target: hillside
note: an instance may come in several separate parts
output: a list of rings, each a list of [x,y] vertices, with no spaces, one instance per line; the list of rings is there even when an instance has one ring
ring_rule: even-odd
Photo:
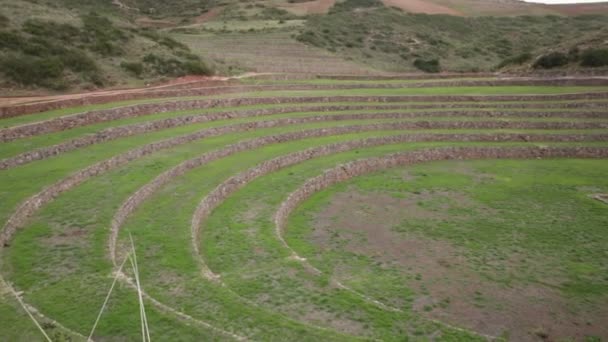
[[[570,59],[554,66],[577,69],[578,54],[588,49],[608,48],[608,16],[581,16],[571,17],[549,16],[485,17],[465,17],[441,15],[406,14],[397,9],[387,8],[375,0],[348,0],[332,8],[328,15],[310,18],[297,38],[300,41],[332,51],[339,55],[367,64],[377,69],[397,72],[414,70],[467,72],[488,71],[511,64],[522,64],[526,70],[539,56],[556,51],[571,55]],[[436,61],[438,66],[424,66],[432,61]]]
[[[138,27],[117,12],[113,6],[92,8],[85,3],[78,7],[53,5],[21,1],[3,1],[0,11],[0,63],[3,76],[0,80],[0,88],[7,89],[32,88],[41,87],[59,91],[64,91],[71,88],[84,89],[113,86],[135,86],[166,77],[170,78],[191,74],[207,74],[211,72],[198,55],[192,54],[186,46],[157,31]]]
[[[254,2],[184,0],[170,3],[156,0],[86,1],[68,0],[0,0],[0,88],[5,95],[23,95],[45,91],[78,91],[102,88],[121,88],[156,84],[185,75],[231,75],[245,72],[314,74],[349,74],[354,75],[430,71],[468,72],[489,71],[527,72],[542,69],[532,67],[541,56],[548,55],[552,67],[567,72],[582,70],[601,71],[608,34],[605,4],[547,6],[511,0],[415,0],[347,0],[336,3],[332,0],[297,1],[293,0],[266,0]],[[590,48],[600,49],[595,56],[594,68],[586,68],[579,59]],[[591,12],[596,15],[572,16]],[[553,51],[567,56],[552,56]]]

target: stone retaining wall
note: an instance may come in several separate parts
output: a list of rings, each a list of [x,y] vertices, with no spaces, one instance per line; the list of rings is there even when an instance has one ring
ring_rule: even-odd
[[[96,163],[78,171],[63,179],[51,185],[40,192],[24,201],[11,216],[5,225],[3,230],[0,234],[0,248],[7,245],[17,229],[24,226],[29,218],[42,206],[49,202],[62,193],[72,188],[93,177],[126,164],[131,161],[150,154],[157,151],[206,137],[219,134],[218,128],[212,128],[191,135],[178,137],[145,145],[141,147],[115,156],[109,159]],[[356,143],[348,142],[346,146],[330,147],[324,146],[322,151],[330,151],[334,150],[338,151],[349,146],[357,146]],[[396,139],[391,137],[383,137],[381,138],[374,138],[365,140],[364,146],[380,139]],[[337,127],[333,128],[324,128],[319,130],[327,132],[337,132],[342,128]],[[378,124],[378,129],[387,129],[393,126],[380,126],[384,124]],[[492,138],[498,135],[488,135],[487,141],[497,141]],[[517,142],[522,140],[522,135],[514,135]],[[272,165],[277,163],[276,161],[263,167],[272,169]],[[460,135],[456,134],[451,137],[468,137],[471,135]],[[412,137],[417,135],[405,135],[403,139],[406,137]],[[302,156],[306,156],[308,152],[304,151]],[[290,161],[293,156],[286,159]],[[314,133],[309,133],[312,137]],[[392,142],[394,140],[384,140]]]
[[[265,109],[237,112],[218,113],[179,117],[137,124],[109,128],[92,135],[88,135],[51,146],[25,152],[12,157],[0,160],[0,170],[8,169],[84,147],[121,138],[185,125],[233,118],[252,117],[284,113],[285,107],[275,109]],[[559,117],[564,114],[578,114],[574,117],[608,117],[608,113],[597,112],[581,113],[533,112],[507,112],[485,111],[464,112],[450,111],[438,111],[440,112],[400,113],[378,113],[338,114],[315,116],[309,116],[260,121],[218,127],[215,131],[220,134],[289,125],[328,121],[368,120],[377,119],[397,119],[435,117],[456,117],[460,116],[473,117]],[[459,122],[439,121],[421,121],[401,124],[398,129],[433,129],[456,128],[485,128],[492,129],[496,128],[533,129],[593,129],[608,128],[608,122],[530,122],[529,126],[526,122],[484,121]]]
[[[385,156],[359,160],[340,165],[326,171],[322,174],[307,181],[299,188],[290,194],[280,206],[275,215],[275,222],[276,232],[283,245],[289,249],[297,256],[283,238],[283,233],[286,229],[291,212],[302,202],[317,192],[354,177],[393,167],[440,160],[501,159],[512,159],[559,158],[565,157],[572,158],[608,158],[608,148],[582,147],[549,147],[545,148],[531,147],[455,147],[451,148],[435,148],[397,153]]]
[[[299,84],[277,85],[242,85],[177,89],[149,90],[150,91],[132,92],[127,91],[118,94],[102,95],[34,103],[4,107],[0,107],[0,119],[58,109],[77,106],[150,98],[194,96],[207,96],[223,94],[265,91],[314,90],[366,89],[416,88],[429,87],[491,86],[572,86],[576,85],[585,86],[601,86],[608,85],[608,78],[587,78],[533,79],[529,78],[521,79],[511,79],[476,80],[440,81],[433,82],[393,83],[338,84]]]
[[[430,136],[420,135],[403,135],[351,141],[317,147],[274,158],[229,178],[208,194],[199,204],[193,215],[191,224],[192,236],[192,247],[198,256],[203,272],[210,280],[218,277],[205,264],[200,254],[199,244],[202,224],[209,214],[231,194],[240,189],[256,178],[292,165],[308,160],[326,155],[349,151],[355,149],[401,142],[438,141],[436,136],[430,135],[432,140],[428,140]],[[546,149],[533,147],[515,148],[505,148],[503,153],[500,147],[495,148],[461,148],[433,149],[425,150],[416,154],[408,153],[396,154],[383,158],[373,158],[344,165],[333,170],[337,171],[326,173],[326,177],[303,188],[301,196],[312,193],[315,189],[332,182],[337,182],[363,173],[408,163],[445,159],[505,158],[524,158],[572,156],[581,157],[608,157],[608,148],[550,148]],[[475,141],[474,137],[480,138],[480,135],[455,135],[449,137],[456,141]],[[492,135],[488,135],[489,141],[496,141]]]
[[[483,101],[527,101],[550,100],[563,100],[608,99],[608,93],[587,93],[585,94],[576,94],[562,95],[558,97],[554,95],[499,96],[352,96],[318,97],[256,98],[207,99],[203,100],[175,101],[160,103],[142,104],[109,109],[92,111],[6,128],[0,130],[0,142],[6,142],[37,135],[61,131],[82,126],[125,118],[141,116],[147,114],[221,107],[225,106],[229,107],[250,105],[306,103],[357,102],[384,103],[414,101],[436,102]]]
[[[123,203],[112,220],[109,248],[112,260],[116,264],[116,242],[119,230],[131,213],[142,203],[161,187],[172,179],[180,176],[193,169],[218,159],[227,157],[239,152],[256,149],[267,145],[317,137],[391,129],[394,124],[373,124],[369,125],[334,127],[322,128],[262,137],[239,142],[185,161],[159,175],[152,181],[140,188]],[[372,138],[365,140],[369,144],[389,144],[403,142],[446,141],[477,141],[500,142],[516,141],[545,142],[567,142],[604,141],[608,140],[608,134],[598,135],[526,134],[510,134],[417,134],[399,135],[377,138]],[[357,145],[349,142],[348,146]]]

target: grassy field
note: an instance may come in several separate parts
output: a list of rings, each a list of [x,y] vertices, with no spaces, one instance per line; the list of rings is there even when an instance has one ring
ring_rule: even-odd
[[[572,160],[513,161],[440,162],[395,169],[358,178],[316,194],[294,213],[287,237],[290,245],[330,277],[340,278],[358,290],[384,300],[399,302],[398,293],[409,293],[409,303],[419,301],[425,304],[417,309],[430,317],[440,317],[471,326],[478,324],[472,317],[475,310],[487,312],[487,325],[495,323],[491,319],[534,320],[538,326],[527,326],[521,321],[520,331],[494,331],[516,339],[525,338],[526,330],[540,329],[537,333],[562,334],[569,329],[576,330],[577,319],[588,325],[578,332],[578,337],[590,339],[606,334],[600,322],[606,313],[603,307],[607,299],[606,266],[603,228],[606,224],[605,205],[589,195],[605,192],[608,185],[601,176],[607,169],[604,161]],[[563,313],[554,313],[561,306],[567,306],[575,323],[560,327],[550,326],[551,319],[564,320]],[[532,308],[517,311],[519,315],[540,315],[536,317],[512,317],[512,308],[521,298],[514,298],[513,292],[519,292]],[[439,267],[441,272],[433,272],[423,267]],[[421,252],[407,250],[406,246],[419,248]],[[441,276],[450,276],[449,287]],[[389,235],[376,239],[370,234]],[[544,288],[542,294],[530,290]],[[546,310],[533,311],[549,304]]]
[[[495,102],[487,102],[487,110],[516,112],[517,117],[473,117],[467,103],[451,110],[462,114],[442,117],[443,108],[399,109],[403,113],[418,113],[419,117],[396,119],[351,119],[260,128],[207,137],[160,149],[93,174],[63,190],[38,209],[0,252],[1,276],[19,291],[23,300],[46,316],[43,327],[56,341],[66,336],[85,341],[119,265],[128,251],[130,234],[135,242],[151,337],[156,340],[328,340],[419,340],[460,341],[483,340],[488,336],[523,341],[543,335],[559,338],[607,337],[601,322],[607,295],[605,250],[605,204],[587,196],[608,191],[606,160],[464,161],[423,164],[360,177],[316,194],[293,212],[286,235],[287,243],[308,261],[296,260],[277,237],[273,215],[285,198],[308,179],[344,162],[433,147],[587,146],[608,147],[606,140],[567,143],[541,137],[608,134],[605,128],[573,129],[373,129],[359,132],[285,138],[303,131],[394,122],[445,121],[574,122],[604,123],[608,117],[582,118],[575,115],[589,111],[605,111],[601,98],[574,110],[565,106],[575,101],[521,101],[524,108],[498,109]],[[1,158],[95,134],[105,129],[195,114],[288,107],[301,108],[290,113],[191,124],[98,143],[0,171],[0,217],[5,223],[24,200],[88,166],[145,145],[211,128],[283,118],[395,112],[386,108],[322,112],[305,110],[322,103],[245,106],[159,113],[79,127],[2,143]],[[601,87],[432,87],[418,88],[256,92],[230,95],[236,97],[265,96],[271,97],[312,96],[564,94],[606,91]],[[137,294],[127,283],[134,273],[128,268],[112,293],[93,340],[134,340],[141,338]],[[200,240],[193,239],[192,221],[198,205],[227,179],[276,157],[349,142],[360,142],[354,147],[325,152],[244,181],[203,218]],[[200,165],[191,163],[147,194],[144,200],[131,208],[118,232],[115,261],[111,254],[111,227],[128,199],[162,174],[198,156],[217,154],[244,142],[275,135],[275,140],[219,155]],[[9,324],[0,325],[0,335],[15,341],[29,341],[40,336],[11,293],[2,287],[0,313]],[[545,301],[561,321],[572,320],[560,326],[542,316],[537,321],[525,315],[535,326],[503,319],[521,299],[513,294],[525,288],[527,297]],[[464,136],[481,133],[491,136],[506,133],[541,136],[540,142],[513,141],[449,141],[405,142],[405,138],[422,134],[458,134]],[[156,99],[85,106],[0,120],[0,125],[8,127],[91,110],[166,100]],[[409,258],[393,245],[383,249],[368,235],[367,226],[390,237],[397,246],[422,247],[418,258]],[[375,145],[360,144],[364,139],[398,137],[402,139]],[[558,117],[534,118],[535,111],[562,113]],[[220,278],[213,280],[203,274],[201,261]],[[426,261],[424,251],[444,250],[444,254]],[[476,281],[470,293],[465,291],[464,278]],[[476,315],[486,315],[485,326],[474,325]],[[389,105],[439,104],[422,100]],[[445,291],[448,283],[466,296]],[[362,199],[366,206],[358,207],[351,197]],[[423,272],[434,261],[434,273]],[[404,211],[404,202],[418,209]],[[359,225],[349,230],[353,216]],[[548,107],[526,108],[527,103]],[[68,329],[51,323],[52,318]],[[439,114],[424,117],[429,110]],[[364,104],[335,102],[344,105]]]

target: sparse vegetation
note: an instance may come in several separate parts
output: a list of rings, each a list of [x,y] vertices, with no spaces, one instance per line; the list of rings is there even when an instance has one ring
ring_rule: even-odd
[[[525,67],[532,62],[534,56],[548,55],[552,51],[567,51],[571,47],[591,41],[600,41],[608,36],[608,30],[600,23],[607,21],[606,17],[598,16],[576,17],[534,17],[530,16],[514,17],[461,17],[442,15],[407,14],[395,9],[378,6],[372,1],[353,2],[348,1],[337,4],[328,15],[312,17],[297,37],[299,41],[335,52],[342,56],[349,57],[376,68],[393,71],[415,70],[413,63],[402,63],[434,56],[441,60],[442,68],[447,71],[486,71],[504,67],[508,65]],[[546,57],[536,66],[547,65],[560,61],[553,60],[545,63]],[[353,10],[370,5],[365,11]],[[561,62],[569,63],[571,59],[567,56]]]
[[[106,17],[95,13],[80,14],[80,25],[33,17],[26,19],[19,27],[18,23],[0,30],[0,62],[3,67],[0,73],[11,83],[27,87],[42,87],[57,90],[62,90],[72,87],[105,86],[117,81],[105,75],[106,68],[101,68],[100,64],[113,66],[112,58],[120,58],[118,73],[126,72],[124,77],[147,78],[168,75],[183,75],[189,73],[208,74],[212,71],[203,63],[199,57],[190,53],[188,47],[170,37],[151,30],[135,30],[119,27]],[[148,69],[139,68],[129,60],[143,59],[142,51],[128,49],[128,45],[142,45],[156,45],[158,52],[162,54],[155,63],[151,63]]]

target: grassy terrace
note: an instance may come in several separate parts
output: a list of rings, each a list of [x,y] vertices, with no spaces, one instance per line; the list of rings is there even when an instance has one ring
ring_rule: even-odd
[[[252,92],[222,95],[148,99],[124,101],[113,103],[83,106],[63,109],[0,120],[1,127],[9,127],[52,118],[67,115],[98,109],[105,109],[136,104],[165,102],[175,100],[187,100],[213,98],[248,97],[259,97],[266,96],[273,97],[296,96],[387,96],[410,95],[522,95],[545,94],[561,94],[595,92],[603,92],[608,91],[608,87],[598,86],[572,86],[568,87],[546,86],[499,86],[495,87],[443,87],[379,89],[360,89],[301,91],[276,91]]]
[[[220,120],[166,129],[153,133],[143,134],[159,138],[191,133],[203,129],[247,122],[255,122],[294,117],[302,118],[307,117],[355,114],[386,113],[402,113],[406,115],[410,113],[414,116],[410,118],[404,117],[398,120],[403,122],[430,121],[502,121],[559,122],[608,122],[605,118],[579,118],[575,115],[593,111],[589,109],[569,109],[565,110],[556,108],[542,109],[543,112],[556,112],[555,117],[543,117],[533,118],[525,117],[526,113],[534,114],[534,110],[526,109],[480,108],[434,109],[424,109],[406,110],[400,109],[352,110],[317,112],[299,112],[294,107],[294,113],[267,115],[226,120]],[[78,128],[11,141],[4,144],[0,154],[0,159],[12,157],[30,150],[46,147],[97,133],[109,128],[145,123],[151,121],[180,117],[218,113],[231,110],[248,110],[282,108],[288,108],[290,105],[261,105],[205,110],[192,110],[149,115],[84,126]],[[511,112],[513,116],[495,117],[472,116],[471,112],[478,112],[480,111]],[[364,120],[357,121],[362,124],[366,123],[396,121],[387,117],[386,119]],[[336,122],[328,122],[323,125],[346,125],[356,122],[347,120]],[[436,113],[460,111],[462,116],[447,116],[443,117]],[[357,105],[348,102],[346,105]],[[426,115],[431,111],[433,115]],[[125,140],[133,137],[126,137]],[[522,113],[520,117],[516,115]],[[573,117],[568,117],[570,113]]]
[[[570,142],[464,142],[460,141],[398,142],[360,147],[324,154],[257,177],[230,195],[202,221],[200,240],[192,241],[191,221],[199,203],[226,179],[271,159],[312,148],[378,137],[424,134],[496,134],[500,133],[580,135],[608,133],[600,127],[593,129],[453,129],[382,130],[312,137],[272,143],[232,153],[179,174],[150,194],[128,217],[118,233],[118,264],[125,257],[131,233],[136,245],[141,280],[146,294],[175,311],[171,312],[145,300],[151,336],[156,340],[368,340],[435,339],[449,341],[484,340],[484,335],[517,339],[545,333],[558,337],[604,337],[601,322],[608,297],[604,248],[608,237],[601,228],[606,225],[605,204],[588,196],[608,191],[606,160],[575,160],[438,162],[393,169],[356,178],[315,194],[292,214],[286,236],[287,243],[308,261],[295,260],[276,235],[273,217],[281,202],[308,179],[338,165],[358,159],[441,146],[585,146],[608,147],[608,141]],[[607,123],[608,117],[590,118],[575,117],[587,111],[606,112],[606,107],[566,108],[572,101],[532,101],[525,104],[549,104],[551,108],[496,109],[489,101],[487,109],[454,108],[463,115],[425,117],[425,113],[449,109],[399,109],[405,113],[421,113],[419,118],[329,121],[258,129],[215,136],[162,149],[94,175],[40,207],[0,253],[0,271],[30,305],[70,330],[65,330],[43,318],[44,329],[56,339],[67,336],[84,341],[91,328],[111,284],[115,268],[109,254],[110,227],[118,210],[131,195],[166,171],[187,160],[251,139],[314,129],[388,122],[450,121],[577,122]],[[48,186],[92,164],[151,143],[213,127],[283,118],[395,112],[392,108],[322,112],[308,111],[191,124],[94,144],[0,172],[0,218],[5,222],[22,202]],[[224,96],[454,95],[553,94],[606,91],[606,87],[431,87],[421,88],[254,92]],[[158,113],[90,125],[3,143],[0,159],[93,134],[109,128],[195,114],[240,110],[313,106],[318,104],[277,104]],[[513,302],[500,302],[513,293],[503,289],[543,291],[551,309],[568,319],[573,312],[589,324],[585,334],[572,325],[528,327],[522,319],[510,326],[499,326]],[[120,280],[94,335],[95,340],[135,340],[141,336],[136,292]],[[396,247],[376,244],[367,226],[406,244],[417,241],[422,251],[445,246],[454,254],[443,256],[453,264],[440,274],[423,273],[425,254],[406,259]],[[9,323],[0,325],[0,335],[15,341],[29,341],[40,336],[13,296],[1,288],[0,315]],[[174,100],[153,99],[84,106],[0,120],[0,126],[23,124],[96,109]],[[473,110],[505,111],[528,114],[516,117],[470,117]],[[204,277],[193,244],[199,247],[201,260],[220,278],[214,282]],[[475,326],[472,316],[481,311],[493,320],[485,327]],[[536,111],[566,113],[556,118],[532,117]],[[461,297],[446,290],[447,280],[467,294]],[[466,293],[462,278],[480,280]],[[368,195],[366,205],[346,200]],[[356,216],[362,227],[345,230]],[[604,99],[582,102],[604,104]],[[406,204],[419,209],[400,210]],[[466,315],[457,308],[471,308]],[[322,271],[312,272],[307,263]],[[570,314],[561,308],[572,307]]]

